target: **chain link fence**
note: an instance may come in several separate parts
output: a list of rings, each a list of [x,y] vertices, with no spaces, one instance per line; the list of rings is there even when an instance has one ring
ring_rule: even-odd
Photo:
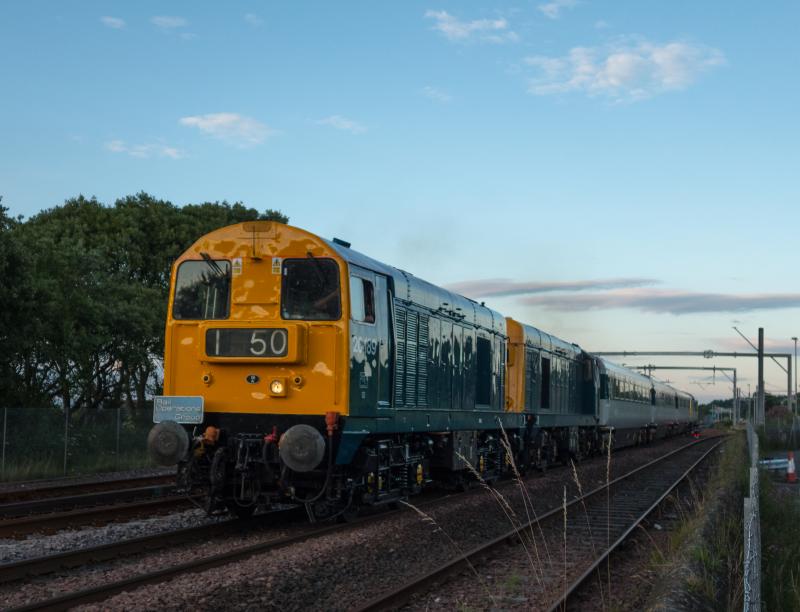
[[[63,410],[50,407],[0,407],[2,434],[0,450],[0,481],[13,481],[84,474],[152,466],[146,451],[146,436],[152,424],[152,412],[122,408],[98,410],[89,414],[73,414],[66,418]]]
[[[749,497],[744,499],[744,600],[743,608],[745,612],[759,612],[761,608],[761,541],[759,497],[760,493],[758,464],[759,456],[759,440],[753,428],[752,423],[747,424],[747,435],[750,463],[749,476],[750,474]]]

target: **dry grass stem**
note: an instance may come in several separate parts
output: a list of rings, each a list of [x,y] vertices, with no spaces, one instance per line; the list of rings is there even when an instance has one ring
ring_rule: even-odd
[[[564,579],[564,588],[563,609],[566,610],[567,596],[567,527],[568,523],[567,514],[567,490],[565,485],[563,491],[563,553]]]
[[[467,564],[470,569],[479,581],[487,596],[492,602],[494,606],[497,606],[497,602],[482,577],[478,572],[470,560],[466,557],[464,553],[458,545],[446,531],[437,523],[435,519],[414,505],[402,499],[397,501],[416,512],[424,522],[429,524],[434,527],[434,533],[438,532],[442,533],[459,556],[463,556]]]
[[[536,539],[535,527],[538,526],[549,564],[552,565],[552,561],[548,550],[547,541],[545,537],[528,490],[518,469],[507,434],[501,422],[498,421],[502,435],[501,439],[501,443],[510,460],[510,464],[515,477],[515,480],[519,488],[526,515],[527,523],[530,527],[529,537],[535,553],[538,566],[542,574],[541,578],[537,575],[540,584],[543,584],[544,576],[544,572],[542,568],[542,561]],[[519,537],[523,537],[521,533]]]
[[[538,574],[541,570],[534,561],[526,542],[522,530],[523,526],[509,502],[502,494],[487,483],[480,473],[462,454],[457,452],[457,456],[464,462],[470,472],[478,481],[482,487],[493,497],[500,507],[510,524],[520,534],[520,542],[524,549],[534,574],[541,584],[543,579]]]
[[[610,430],[606,442],[607,450],[606,481],[607,511],[607,540],[606,549],[610,549],[610,518],[611,514],[610,503],[610,494],[611,466],[612,433]],[[607,589],[609,605],[611,601],[611,584],[610,559],[606,559],[607,577]]]
[[[586,507],[582,485],[580,481],[574,461],[570,458],[573,478],[578,489],[578,492],[586,521],[587,528],[593,556],[597,558],[597,553],[587,507]],[[606,610],[606,605],[600,568],[598,566],[597,571],[598,585],[600,593],[601,603],[602,609]]]

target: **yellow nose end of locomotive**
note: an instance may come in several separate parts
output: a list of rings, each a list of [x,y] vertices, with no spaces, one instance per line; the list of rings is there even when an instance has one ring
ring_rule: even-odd
[[[271,381],[269,387],[270,391],[270,395],[274,397],[285,397],[287,393],[287,389],[286,380],[283,378],[276,378]]]

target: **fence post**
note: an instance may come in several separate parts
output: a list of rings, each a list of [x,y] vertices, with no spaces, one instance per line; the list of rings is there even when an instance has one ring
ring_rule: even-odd
[[[67,476],[68,454],[69,430],[69,410],[67,404],[64,407],[65,414],[64,437],[64,446],[63,469],[63,475]]]
[[[0,469],[0,478],[5,479],[6,448],[7,432],[7,406],[4,406],[3,428],[2,443],[2,463]]]
[[[761,608],[761,557],[760,508],[760,487],[758,467],[759,451],[758,437],[751,423],[747,424],[747,436],[750,464],[749,474],[750,478],[749,489],[749,497],[744,498],[743,511],[744,542],[743,569],[743,579],[744,587],[743,608],[744,612],[759,612]]]
[[[116,441],[115,464],[115,469],[118,471],[120,468],[120,428],[121,410],[121,406],[118,406],[117,410],[116,419]]]

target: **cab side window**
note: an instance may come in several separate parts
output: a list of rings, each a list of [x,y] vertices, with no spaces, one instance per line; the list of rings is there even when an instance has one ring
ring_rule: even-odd
[[[357,277],[351,275],[350,285],[351,319],[356,322],[375,323],[374,287],[370,281]]]

